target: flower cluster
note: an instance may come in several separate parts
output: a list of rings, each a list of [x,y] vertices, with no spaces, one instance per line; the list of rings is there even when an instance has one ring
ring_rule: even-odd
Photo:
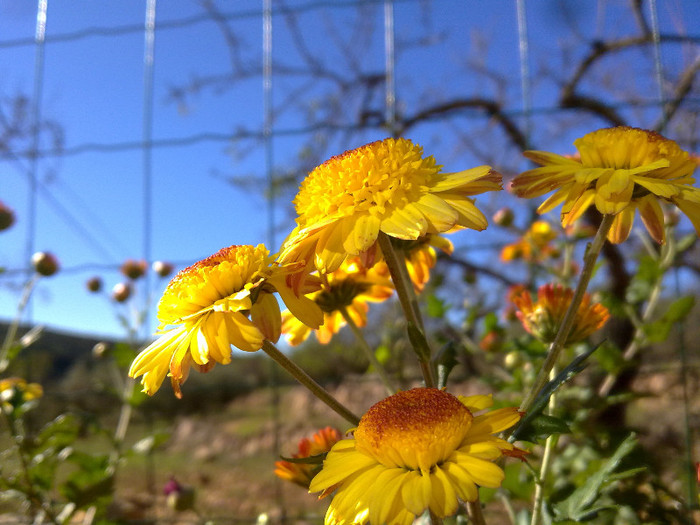
[[[545,343],[551,343],[555,338],[574,295],[573,290],[560,285],[550,283],[539,287],[537,295],[537,301],[533,302],[530,292],[522,286],[511,292],[510,298],[517,308],[516,315],[526,330],[538,339]],[[585,339],[595,332],[603,327],[609,318],[609,310],[600,303],[592,303],[589,295],[585,294],[576,312],[572,331],[567,338],[565,344],[570,345]]]
[[[336,429],[330,426],[322,429],[312,435],[311,438],[302,438],[298,444],[298,452],[293,454],[292,458],[297,459],[307,459],[322,455],[328,452],[336,443],[342,439],[341,433]],[[308,489],[311,481],[321,468],[321,462],[315,463],[305,463],[283,460],[275,462],[275,474],[282,479],[289,481]]]
[[[393,138],[368,144],[331,158],[309,173],[294,200],[297,223],[274,256],[263,246],[231,246],[178,272],[167,287],[158,305],[159,337],[135,358],[128,375],[141,377],[145,393],[154,394],[168,375],[178,398],[191,367],[201,372],[231,361],[233,347],[250,353],[262,349],[278,360],[282,354],[271,346],[284,332],[292,345],[301,343],[312,333],[324,344],[345,324],[366,326],[369,303],[386,301],[396,290],[407,318],[417,312],[414,294],[424,290],[437,259],[436,247],[451,255],[452,243],[440,235],[465,228],[480,231],[487,227],[486,217],[475,205],[475,195],[501,190],[501,175],[487,165],[449,174],[411,140]],[[478,501],[478,487],[500,487],[505,474],[496,461],[505,456],[522,457],[523,452],[497,435],[515,425],[523,414],[515,407],[486,411],[494,404],[490,396],[459,397],[430,386],[429,346],[416,315],[408,326],[428,387],[398,392],[375,404],[360,418],[320,394],[312,380],[300,374],[296,377],[356,426],[347,440],[337,431],[328,427],[300,443],[294,458],[307,461],[277,461],[275,474],[325,496],[335,493],[326,515],[326,525],[377,523],[408,524],[428,510],[436,519],[455,515],[461,503]],[[539,208],[540,214],[562,205],[561,225],[568,228],[588,210],[598,209],[607,225],[596,238],[600,250],[606,232],[609,241],[619,244],[629,236],[636,209],[653,239],[665,242],[662,201],[676,205],[700,232],[700,190],[692,186],[695,161],[675,143],[655,133],[627,127],[598,130],[574,141],[580,155],[570,158],[538,150],[524,155],[541,166],[516,176],[511,187],[520,197],[537,197],[555,191]],[[551,284],[540,287],[536,302],[524,287],[511,295],[519,318],[529,333],[545,342],[563,339],[562,320],[576,314],[565,344],[581,341],[603,326],[610,315],[606,308],[567,288]],[[502,260],[520,257],[536,263],[557,255],[551,244],[556,235],[549,223],[539,220],[514,244],[503,249]],[[314,461],[327,452],[321,469]],[[276,295],[287,306],[282,314]],[[513,219],[501,216],[504,225]],[[539,373],[546,380],[548,369]]]

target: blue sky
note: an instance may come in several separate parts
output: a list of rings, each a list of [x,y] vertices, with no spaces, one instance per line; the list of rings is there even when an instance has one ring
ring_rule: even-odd
[[[107,2],[49,0],[41,115],[63,126],[66,155],[42,157],[37,170],[40,186],[34,247],[57,254],[64,271],[39,283],[32,302],[32,321],[60,329],[102,335],[124,335],[115,313],[129,314],[102,297],[88,294],[83,283],[93,275],[101,275],[108,290],[122,279],[116,269],[126,258],[142,258],[144,237],[143,154],[139,148],[127,147],[113,151],[94,150],[90,145],[140,142],[143,128],[143,31],[125,31],[109,35],[95,34],[92,29],[143,26],[146,1]],[[152,149],[152,258],[176,262],[180,268],[231,244],[254,244],[267,241],[266,203],[262,195],[243,191],[224,180],[229,175],[265,180],[265,152],[250,141],[206,140]],[[499,90],[497,82],[463,73],[466,62],[483,64],[493,73],[516,78],[520,69],[515,2],[440,1],[428,13],[422,1],[397,1],[395,7],[397,45],[433,41],[431,47],[407,47],[397,63],[396,81],[401,110],[410,113],[431,97],[492,95]],[[162,0],[158,3],[154,77],[153,139],[159,141],[208,133],[221,136],[240,130],[260,130],[263,118],[262,81],[256,74],[227,89],[204,88],[181,105],[169,101],[168,90],[226,71],[231,59],[224,34],[212,19],[186,25],[170,24],[204,14],[201,4],[187,0]],[[571,61],[587,50],[572,43],[604,36],[623,36],[631,31],[632,20],[619,18],[627,2],[578,2],[573,34],[564,14],[549,3],[527,2],[532,103],[535,108],[552,107],[555,81],[540,72],[544,69],[563,70],[568,66],[560,53],[552,53],[553,46],[569,49]],[[359,19],[347,3],[289,1],[291,8],[309,6],[298,14],[298,22],[309,45],[309,53],[328,63],[343,64],[340,46],[347,45],[362,71],[383,71],[382,6],[369,7]],[[22,281],[17,272],[25,267],[29,162],[0,158],[0,199],[15,209],[18,221],[13,229],[0,233],[0,264],[10,271],[0,278],[0,319],[12,318]],[[34,37],[36,6],[28,2],[0,2],[0,97],[5,100],[19,93],[32,94],[34,83],[35,46],[1,44]],[[472,124],[464,119],[444,127],[428,125],[413,129],[408,137],[424,145],[449,172],[475,165],[473,153],[459,144],[461,128]],[[262,39],[261,3],[256,1],[213,2],[222,12],[238,14],[231,21],[245,64],[260,66]],[[698,31],[685,25],[700,19],[700,2],[679,0],[658,3],[661,29],[676,32]],[[273,28],[273,61],[290,65],[300,63],[287,25],[276,15]],[[296,90],[321,98],[324,86],[291,77],[275,77],[273,89],[276,104],[281,104]],[[274,164],[280,169],[292,162],[308,135],[280,135],[274,139]],[[280,112],[274,128],[279,131],[303,127],[302,112],[293,108]],[[278,242],[292,224],[289,201],[277,202]],[[367,41],[345,40],[358,22],[375,28]],[[572,126],[550,148],[561,153],[582,131]],[[515,112],[524,109],[518,82],[503,95]],[[548,134],[547,116],[533,118],[533,141]],[[674,48],[664,54],[665,65],[670,68],[689,60]],[[334,153],[383,137],[382,131],[369,131],[359,143],[341,145]],[[493,156],[514,169],[524,165],[507,150]],[[166,283],[153,282],[155,300]],[[492,210],[502,203],[487,199],[484,204]],[[84,34],[81,38],[60,39],[75,32]],[[629,70],[630,80],[640,72]],[[74,149],[88,144],[84,152]]]

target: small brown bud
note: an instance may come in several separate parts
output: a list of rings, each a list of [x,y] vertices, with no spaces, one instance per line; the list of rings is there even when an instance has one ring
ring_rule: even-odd
[[[4,203],[0,202],[0,231],[8,229],[15,223],[15,216],[13,210],[5,205]]]
[[[99,276],[94,276],[86,281],[86,286],[88,290],[93,293],[97,293],[97,292],[101,291],[103,284],[102,280]]]
[[[146,273],[147,269],[147,265],[146,261],[140,260],[138,261],[130,259],[127,259],[122,265],[120,269],[121,273],[130,279],[134,280],[140,278]]]
[[[107,356],[109,352],[110,348],[109,343],[102,341],[104,342],[99,342],[94,345],[92,349],[92,353],[95,358],[103,358]]]
[[[54,275],[59,269],[59,263],[57,258],[50,252],[37,252],[31,257],[31,262],[36,272],[41,275],[46,277]]]
[[[126,301],[131,295],[132,291],[132,287],[130,283],[126,282],[122,282],[115,285],[112,290],[112,296],[114,300],[121,303]]]
[[[505,207],[500,209],[493,215],[492,219],[494,223],[500,226],[504,227],[508,227],[512,225],[514,218],[514,213],[509,207]]]
[[[174,268],[173,264],[168,262],[162,261],[156,261],[152,263],[152,268],[155,273],[161,277],[167,277],[173,272]]]

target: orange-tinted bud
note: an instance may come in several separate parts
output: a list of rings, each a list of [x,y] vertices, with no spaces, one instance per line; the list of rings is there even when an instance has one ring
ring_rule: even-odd
[[[132,290],[131,284],[126,282],[122,282],[115,285],[112,290],[112,296],[115,301],[119,302],[123,302],[127,300],[131,296]]]
[[[50,252],[37,252],[31,257],[31,262],[36,272],[43,276],[53,276],[59,269],[59,263],[57,258]]]
[[[155,261],[152,265],[152,269],[158,276],[163,277],[167,277],[173,272],[174,268],[173,264],[168,262],[162,261]]]

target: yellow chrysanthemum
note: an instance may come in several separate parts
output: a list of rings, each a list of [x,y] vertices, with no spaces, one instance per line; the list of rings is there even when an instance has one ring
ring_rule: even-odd
[[[157,392],[168,370],[175,394],[181,398],[180,386],[186,379],[191,365],[201,372],[209,371],[216,363],[226,364],[231,361],[231,346],[250,352],[260,349],[264,340],[277,341],[281,328],[281,316],[278,302],[272,293],[277,292],[296,317],[316,328],[321,322],[322,314],[313,301],[292,291],[287,284],[287,277],[303,270],[303,264],[277,266],[263,245],[256,246],[231,246],[179,272],[168,285],[158,305],[159,333],[160,337],[138,355],[130,367],[129,377],[142,376],[143,391],[151,395]]]
[[[288,310],[282,313],[282,333],[286,334],[286,339],[293,347],[306,340],[313,329],[319,342],[325,345],[346,323],[340,309],[345,308],[349,316],[359,328],[367,324],[368,302],[381,302],[389,298],[394,290],[386,264],[381,261],[369,269],[363,267],[358,257],[344,261],[340,268],[329,274],[323,276],[321,290],[308,294],[307,297],[313,300],[323,312],[323,323],[316,330],[299,320]]]
[[[516,315],[527,331],[543,342],[550,343],[554,340],[573,297],[573,289],[550,283],[539,287],[537,301],[533,303],[531,293],[522,286],[511,292],[511,300],[518,309]],[[609,310],[600,303],[592,303],[589,295],[585,294],[576,314],[571,332],[568,337],[565,344],[569,345],[584,340],[596,331],[603,327],[609,318]]]
[[[529,262],[540,262],[549,258],[553,258],[559,256],[559,251],[549,243],[557,238],[557,233],[549,222],[545,221],[534,221],[530,227],[517,242],[504,246],[501,252],[501,260],[506,262],[518,259],[522,259]]]
[[[301,439],[298,445],[298,452],[292,455],[293,458],[308,458],[326,453],[331,449],[334,444],[342,439],[341,433],[336,429],[329,426],[313,434],[312,438],[305,438]],[[308,489],[310,483],[313,478],[321,468],[321,464],[307,463],[299,463],[282,460],[275,462],[275,474],[282,479],[289,481]]]
[[[362,418],[354,433],[354,438],[340,441],[330,451],[319,474],[311,481],[310,492],[322,492],[322,496],[336,491],[325,518],[325,525],[360,524],[368,523],[378,524],[407,525],[428,509],[440,519],[456,513],[460,501],[474,501],[478,498],[477,486],[499,487],[504,478],[503,470],[493,462],[504,454],[514,450],[514,446],[494,435],[516,424],[522,415],[514,408],[504,408],[480,415],[474,414],[493,405],[490,396],[457,397],[436,388],[418,388],[395,394],[374,405]]]
[[[424,157],[422,148],[405,139],[384,139],[361,147],[332,158],[312,171],[302,183],[294,202],[298,214],[297,225],[283,246],[281,257],[284,261],[306,261],[325,273],[333,272],[348,255],[358,255],[368,251],[374,247],[380,231],[398,239],[415,240],[425,235],[449,231],[457,226],[481,230],[487,227],[487,219],[476,207],[471,196],[489,191],[501,189],[501,176],[487,165],[456,173],[442,173],[432,156]]]
[[[527,151],[524,156],[543,166],[523,173],[513,180],[512,187],[517,195],[523,197],[537,197],[556,190],[538,209],[538,213],[544,213],[563,203],[561,215],[562,224],[567,227],[580,217],[592,204],[603,214],[616,215],[607,239],[614,243],[620,243],[628,237],[634,220],[635,210],[639,210],[643,222],[652,237],[660,243],[665,242],[664,219],[659,200],[670,202],[682,210],[700,234],[700,189],[693,187],[692,174],[697,164],[678,144],[654,132],[623,126],[599,130],[588,134],[573,142],[580,154],[580,159],[569,158],[542,151]]]

